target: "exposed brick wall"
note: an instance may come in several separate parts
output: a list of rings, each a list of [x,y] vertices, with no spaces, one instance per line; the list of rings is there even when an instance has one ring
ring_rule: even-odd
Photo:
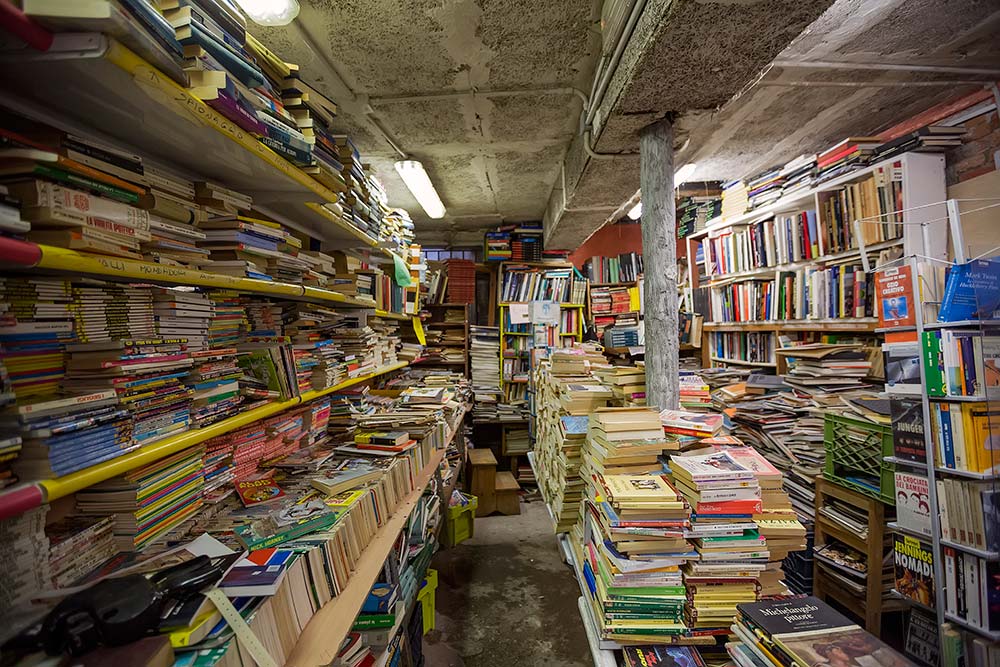
[[[948,186],[956,184],[995,170],[1000,159],[1000,121],[995,110],[969,120],[964,124],[968,131],[961,146],[953,148],[946,153],[946,177]]]

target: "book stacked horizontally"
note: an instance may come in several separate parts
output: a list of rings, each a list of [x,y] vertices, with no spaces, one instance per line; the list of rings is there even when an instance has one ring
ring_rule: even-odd
[[[739,216],[746,212],[749,206],[748,195],[748,189],[746,183],[740,179],[723,184],[721,210],[720,214],[723,222]]]
[[[727,650],[738,667],[778,667],[789,664],[802,665],[837,664],[848,665],[891,665],[895,667],[916,667],[916,663],[912,662],[819,599],[810,596],[799,598],[739,604],[737,617],[731,627],[736,640],[726,644]]]
[[[785,382],[799,390],[810,394],[838,392],[865,387],[864,379],[870,372],[872,365],[868,358],[868,353],[858,344],[826,344],[819,343],[797,346],[781,351],[789,357],[788,362],[789,370],[785,377]]]
[[[603,368],[599,368],[595,372],[603,381],[611,387],[615,399],[626,407],[640,407],[645,405],[646,399],[646,375],[644,366],[611,366]]]
[[[583,451],[584,463],[580,476],[588,480],[594,475],[629,474],[641,474],[658,472],[660,468],[659,457],[665,452],[678,449],[677,439],[665,436],[660,425],[658,413],[654,410],[641,407],[628,408],[597,408],[590,415],[586,444]]]
[[[761,512],[760,488],[753,472],[724,450],[710,454],[678,455],[670,457],[669,466],[671,478],[679,492],[685,496],[692,509],[691,526],[688,536],[692,538],[700,557],[685,567],[685,581],[689,586],[690,601],[686,611],[689,626],[702,629],[724,628],[735,613],[737,603],[756,600],[759,588],[758,577],[767,569],[768,557],[766,542],[759,533],[752,517]]]
[[[1,359],[7,371],[12,390],[19,400],[54,393],[59,387],[64,374],[64,343],[73,341],[74,324],[71,316],[72,288],[70,281],[46,279],[28,279],[1,277],[0,282],[0,343],[3,347]]]
[[[588,480],[588,498],[583,507],[582,520],[574,529],[571,544],[576,552],[580,573],[589,588],[591,609],[602,637],[626,644],[641,643],[675,643],[684,641],[688,629],[684,621],[686,594],[680,565],[697,556],[684,536],[690,511],[684,499],[662,475],[593,475]]]
[[[8,408],[4,416],[4,425],[19,436],[20,453],[13,465],[14,472],[22,479],[33,480],[62,476],[126,454],[139,446],[132,436],[133,427],[130,412],[120,401],[114,389],[105,389],[66,398],[48,397]]]
[[[145,445],[189,428],[191,400],[194,391],[183,382],[193,363],[182,339],[166,339],[130,340],[125,338],[104,342],[75,344],[67,346],[70,357],[67,363],[67,373],[64,385],[69,392],[80,392],[113,389],[121,402],[131,412],[133,425],[132,437],[137,444]]]
[[[536,385],[538,416],[536,422],[537,431],[535,439],[535,470],[539,488],[555,519],[557,532],[565,532],[576,522],[583,486],[579,471],[582,460],[581,448],[587,432],[589,412],[597,407],[605,406],[613,396],[612,391],[589,373],[590,366],[586,357],[560,350],[553,352],[549,359],[542,362]]]
[[[112,515],[114,522],[114,534],[117,547],[124,552],[139,551],[155,542],[198,511],[202,504],[203,477],[202,462],[203,449],[196,446],[76,493],[77,510],[83,515]]]
[[[691,372],[681,372],[679,388],[680,396],[680,404],[683,409],[696,412],[706,411],[712,406],[712,400],[709,386],[703,379],[700,374]]]

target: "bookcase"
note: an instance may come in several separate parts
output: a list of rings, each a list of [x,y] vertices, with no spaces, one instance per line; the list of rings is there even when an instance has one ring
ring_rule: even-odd
[[[941,224],[921,229],[918,224],[940,215],[929,206],[945,199],[944,158],[941,154],[908,153],[835,178],[743,214],[711,220],[706,229],[687,237],[688,278],[695,310],[705,316],[703,358],[705,367],[726,363],[771,369],[778,362],[774,354],[781,335],[800,338],[807,332],[873,333],[878,325],[872,309],[871,274],[865,268],[868,259],[914,252],[927,246],[941,260],[947,251],[947,232]],[[878,225],[865,225],[858,229],[853,220],[869,213],[883,214]]]
[[[966,664],[986,664],[1000,655],[1000,616],[996,584],[1000,575],[1000,516],[998,512],[1000,456],[996,446],[1000,412],[995,347],[1000,331],[997,315],[997,257],[968,259],[962,228],[962,208],[979,210],[1000,206],[1000,200],[966,202],[951,200],[932,206],[937,221],[946,221],[948,236],[938,247],[951,251],[954,262],[941,260],[938,252],[922,252],[922,248],[875,267],[883,318],[886,354],[918,371],[886,387],[892,405],[894,453],[885,460],[896,465],[897,521],[889,526],[896,534],[896,587],[907,601],[937,617],[940,664],[953,665],[964,652]],[[935,223],[930,221],[917,229],[920,233]]]
[[[92,254],[1,235],[0,254],[4,279],[13,282],[22,278],[75,287],[86,278],[99,278],[109,291],[161,292],[160,287],[187,288],[169,292],[179,302],[224,291],[224,297],[273,316],[279,326],[287,313],[304,339],[287,358],[285,385],[294,392],[259,390],[253,401],[236,404],[214,422],[170,418],[169,434],[146,442],[122,438],[122,455],[83,461],[91,464],[64,475],[25,475],[29,480],[0,491],[0,520],[42,519],[73,512],[73,494],[178,455],[208,471],[206,451],[228,438],[232,460],[236,435],[248,429],[266,430],[265,419],[284,418],[291,427],[248,456],[255,470],[265,451],[280,450],[281,455],[325,432],[333,398],[348,402],[344,395],[382,376],[406,368],[408,362],[371,362],[371,358],[395,359],[396,320],[409,322],[418,308],[418,288],[400,286],[387,271],[375,299],[291,279],[265,280],[140,259]],[[2,106],[62,129],[137,154],[184,180],[215,183],[253,197],[253,209],[294,233],[308,251],[361,249],[370,264],[407,262],[411,274],[420,260],[419,248],[363,230],[338,206],[342,186],[323,183],[285,159],[113,38],[97,33],[56,33],[53,48],[46,52],[3,53],[0,77],[5,93]],[[464,408],[451,424],[438,421],[426,442],[428,451],[413,455],[411,470],[397,469],[408,482],[395,488],[367,542],[357,542],[357,568],[349,568],[336,597],[321,604],[309,599],[309,616],[297,607],[286,615],[297,625],[288,652],[277,661],[290,665],[328,664],[333,661],[388,557],[398,550],[401,533],[439,471],[446,447],[459,433]],[[313,336],[313,322],[350,320],[365,325],[369,318],[383,320],[357,339],[336,341],[355,348],[348,354],[334,353],[324,358],[313,343],[331,348],[332,334]],[[175,504],[163,511],[171,529],[192,526],[190,509],[201,506],[202,486],[186,483],[182,496],[192,504],[182,511]],[[317,382],[310,373],[337,355],[343,356],[340,378]],[[212,348],[206,352],[236,358],[242,351]],[[101,305],[90,305],[85,315],[101,320]],[[114,333],[107,342],[119,342],[127,337]],[[321,312],[303,312],[308,305]],[[140,345],[155,345],[148,337]],[[194,392],[186,385],[177,392]],[[303,422],[319,429],[302,429]],[[205,309],[220,308],[215,301]]]
[[[438,303],[436,304],[424,304],[424,308],[431,312],[431,318],[423,322],[429,347],[437,348],[439,352],[434,356],[428,356],[426,351],[424,356],[419,359],[420,364],[426,366],[446,366],[454,370],[460,370],[465,377],[469,377],[469,346],[470,304]]]

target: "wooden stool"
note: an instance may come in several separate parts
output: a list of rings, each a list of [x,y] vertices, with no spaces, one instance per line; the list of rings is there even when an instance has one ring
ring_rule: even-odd
[[[501,471],[496,474],[495,495],[496,508],[501,514],[508,515],[520,515],[520,495],[519,497],[520,486],[510,471]]]
[[[468,451],[469,464],[471,468],[470,483],[470,493],[478,498],[478,506],[476,512],[477,517],[487,516],[496,511],[496,484],[497,474],[496,470],[497,462],[492,451],[488,448],[477,448]]]

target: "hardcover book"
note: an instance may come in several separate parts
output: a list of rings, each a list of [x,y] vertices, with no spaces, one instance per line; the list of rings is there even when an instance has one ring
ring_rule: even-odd
[[[836,664],[840,667],[915,667],[913,662],[909,661],[890,647],[817,598],[810,596],[802,598],[764,601],[737,605],[740,620],[766,636],[798,665],[819,665]]]

